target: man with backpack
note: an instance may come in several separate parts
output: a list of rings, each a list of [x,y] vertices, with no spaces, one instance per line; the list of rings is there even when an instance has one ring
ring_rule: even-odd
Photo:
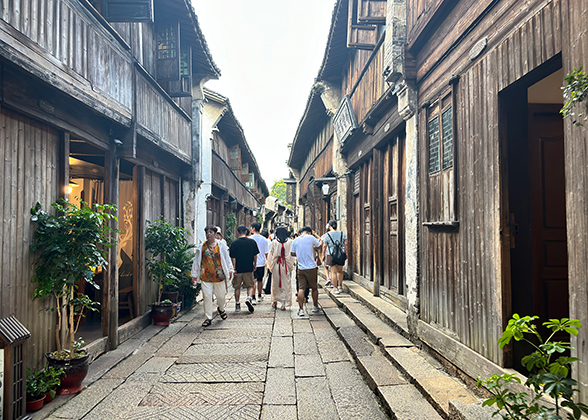
[[[327,225],[327,233],[322,238],[323,245],[325,248],[326,264],[330,266],[331,274],[331,279],[333,286],[333,294],[340,294],[342,291],[343,271],[343,267],[347,258],[345,250],[347,246],[347,238],[344,232],[340,231],[337,231],[337,222],[331,219]]]

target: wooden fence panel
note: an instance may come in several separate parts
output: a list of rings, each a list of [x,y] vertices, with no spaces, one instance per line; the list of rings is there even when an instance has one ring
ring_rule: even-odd
[[[4,203],[0,206],[2,243],[0,250],[0,318],[13,314],[30,330],[32,337],[27,341],[26,348],[31,366],[44,364],[43,352],[55,345],[54,333],[56,320],[54,314],[43,310],[48,306],[48,302],[39,300],[31,301],[34,285],[30,280],[34,273],[33,266],[35,255],[29,251],[29,246],[33,241],[36,225],[30,221],[30,209],[38,201],[44,210],[51,211],[51,204],[59,198],[58,176],[59,154],[59,136],[55,130],[2,107],[0,111],[0,172],[2,179],[0,186],[0,195]]]

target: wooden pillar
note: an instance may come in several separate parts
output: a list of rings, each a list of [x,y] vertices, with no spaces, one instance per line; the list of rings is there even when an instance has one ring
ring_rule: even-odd
[[[374,296],[379,296],[380,292],[380,283],[383,271],[383,260],[382,235],[383,223],[382,200],[383,189],[382,176],[382,169],[383,163],[382,152],[377,149],[373,149],[372,174],[372,194],[371,203],[372,209],[371,213],[372,241],[372,253],[373,263],[372,276],[374,291],[373,289]]]
[[[69,197],[69,165],[70,143],[70,132],[60,132],[59,157],[59,166],[58,177],[59,175],[58,183],[60,191],[59,192],[59,196],[68,199]]]
[[[107,256],[108,262],[108,266],[105,273],[103,293],[103,301],[106,306],[102,308],[102,327],[108,338],[108,350],[116,349],[118,345],[118,281],[118,255],[119,251],[118,242],[118,234],[113,231],[111,234],[115,245],[110,248]],[[119,166],[120,160],[116,153],[116,146],[113,146],[105,155],[105,178],[104,182],[105,190],[105,202],[117,206],[115,215],[118,220],[119,191]],[[112,218],[110,226],[113,230],[118,228],[118,221]]]

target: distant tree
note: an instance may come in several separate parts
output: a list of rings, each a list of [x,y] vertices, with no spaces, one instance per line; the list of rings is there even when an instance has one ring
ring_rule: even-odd
[[[279,180],[274,182],[270,192],[270,195],[275,197],[279,199],[281,203],[285,205],[289,208],[292,207],[288,204],[286,204],[286,183],[281,179]]]

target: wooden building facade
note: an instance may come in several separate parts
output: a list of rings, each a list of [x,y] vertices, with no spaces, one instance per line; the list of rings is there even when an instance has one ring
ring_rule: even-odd
[[[205,101],[203,107],[203,145],[200,156],[202,180],[200,191],[207,199],[199,201],[198,229],[195,233],[196,238],[205,240],[204,227],[208,225],[220,226],[225,236],[230,233],[234,239],[237,232],[226,232],[228,214],[235,215],[236,225],[249,225],[256,220],[258,215],[263,215],[265,200],[269,195],[269,191],[262,177],[254,156],[248,145],[242,128],[235,116],[228,98],[208,89],[204,89]]]
[[[48,211],[52,202],[64,196],[73,202],[112,203],[118,205],[119,244],[110,250],[109,269],[98,270],[96,280],[102,287],[100,291],[87,291],[102,306],[101,315],[87,318],[79,331],[88,341],[105,336],[103,349],[115,348],[119,343],[118,328],[121,323],[146,314],[157,293],[145,270],[144,232],[147,219],[153,221],[162,216],[178,221],[190,217],[189,208],[194,206],[187,197],[197,197],[193,156],[200,140],[193,119],[199,115],[201,83],[220,74],[211,57],[191,6],[182,0],[157,2],[129,3],[130,9],[109,0],[5,1],[0,7],[0,74],[1,164],[2,225],[0,318],[13,314],[33,333],[27,344],[32,365],[43,364],[43,353],[54,349],[55,314],[43,310],[47,302],[31,301],[34,256],[28,251],[36,228],[30,220],[30,209],[37,201]],[[119,300],[129,303],[119,312]]]
[[[561,119],[563,78],[576,67],[586,66],[586,15],[588,4],[572,1],[533,1],[523,4],[510,0],[469,2],[425,1],[407,0],[407,50],[415,59],[419,111],[420,201],[422,228],[420,237],[421,287],[419,334],[422,340],[445,356],[454,355],[457,348],[473,350],[478,360],[458,366],[473,377],[487,375],[492,368],[483,359],[505,367],[516,367],[525,350],[516,345],[503,352],[496,343],[512,314],[537,315],[544,321],[550,318],[575,317],[586,326],[588,306],[586,295],[587,251],[583,244],[586,238],[586,142],[586,130]],[[581,362],[574,374],[579,380],[583,399],[588,398],[586,386],[588,350],[584,344],[587,332],[583,331],[573,341]]]
[[[561,119],[563,78],[575,68],[588,66],[586,31],[588,4],[569,0],[534,0],[523,4],[514,0],[457,1],[439,0],[339,0],[336,5],[323,63],[292,147],[289,163],[298,180],[298,204],[310,208],[309,179],[327,174],[316,170],[330,166],[321,159],[321,133],[329,123],[334,126],[332,171],[337,179],[339,198],[345,202],[342,213],[350,243],[347,271],[349,277],[406,312],[410,334],[472,377],[485,377],[509,367],[516,368],[525,350],[517,345],[502,351],[496,343],[513,312],[549,318],[573,317],[588,325],[588,274],[586,193],[588,180],[587,129]],[[580,362],[573,373],[580,384],[582,399],[587,401],[588,354],[587,329],[571,339]],[[317,87],[325,107],[318,106]]]

